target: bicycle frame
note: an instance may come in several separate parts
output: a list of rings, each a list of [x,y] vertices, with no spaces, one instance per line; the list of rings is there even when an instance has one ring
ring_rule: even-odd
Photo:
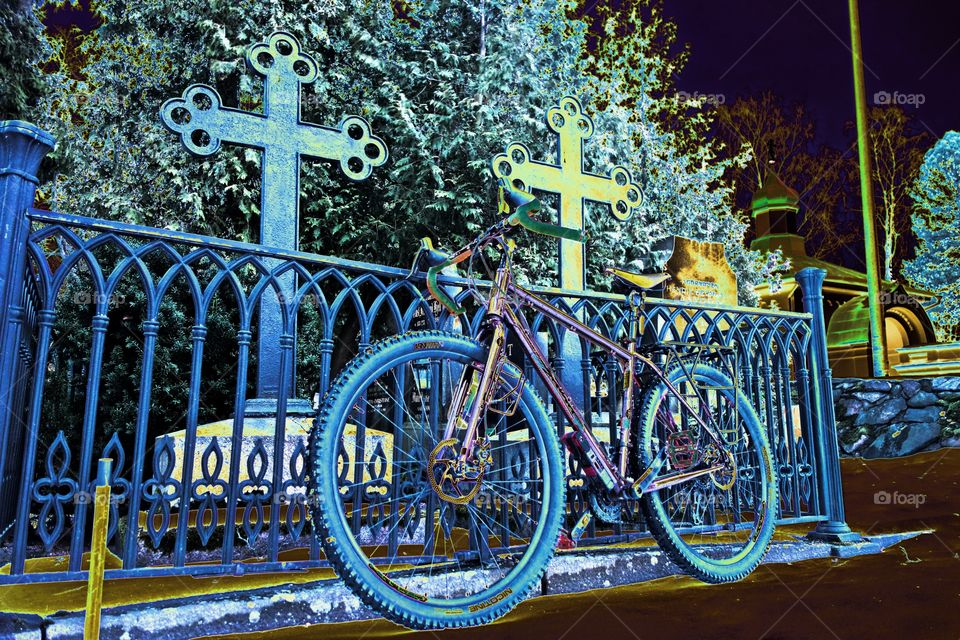
[[[630,488],[638,495],[643,491],[654,491],[723,469],[722,463],[690,471],[683,471],[656,477],[662,462],[644,469],[637,481],[629,481],[628,470],[634,395],[642,391],[636,372],[639,364],[645,367],[644,381],[657,380],[665,383],[668,390],[700,425],[718,446],[725,448],[723,441],[710,423],[710,415],[704,416],[692,409],[683,394],[670,382],[662,369],[652,360],[635,349],[639,333],[639,319],[634,309],[629,340],[626,347],[614,342],[548,302],[514,283],[510,266],[510,248],[506,246],[486,306],[485,342],[489,345],[488,356],[478,383],[466,368],[453,397],[453,404],[445,429],[444,440],[454,438],[458,429],[465,430],[460,458],[465,463],[470,459],[479,421],[483,413],[499,362],[503,358],[508,328],[516,336],[530,362],[573,430],[563,436],[562,442],[581,462],[587,476],[600,481],[608,491],[619,494]],[[600,441],[590,431],[582,414],[552,369],[524,318],[514,310],[524,307],[539,312],[574,335],[614,356],[624,373],[624,396],[618,425],[622,445],[617,463],[611,461]]]

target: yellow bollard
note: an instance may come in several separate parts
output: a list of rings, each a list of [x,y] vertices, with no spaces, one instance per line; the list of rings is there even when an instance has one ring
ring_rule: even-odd
[[[111,474],[112,458],[100,458],[94,500],[94,519],[92,533],[84,634],[85,640],[95,640],[99,638],[105,562],[107,551],[106,543],[110,511],[109,507],[111,489],[109,480]]]

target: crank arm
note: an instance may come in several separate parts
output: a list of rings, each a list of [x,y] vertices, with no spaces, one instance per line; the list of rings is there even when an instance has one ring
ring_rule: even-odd
[[[667,457],[667,450],[664,446],[653,461],[641,474],[631,487],[634,497],[638,498],[643,495],[657,478],[659,473],[666,461]]]

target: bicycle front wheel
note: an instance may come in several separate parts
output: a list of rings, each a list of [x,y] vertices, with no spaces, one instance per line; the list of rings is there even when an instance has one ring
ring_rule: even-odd
[[[770,449],[762,426],[751,404],[724,373],[709,364],[673,365],[665,376],[686,402],[686,408],[663,381],[655,385],[643,395],[640,414],[642,428],[638,449],[641,469],[645,468],[662,452],[667,457],[659,476],[689,472],[723,463],[722,469],[670,487],[644,494],[641,504],[651,533],[672,560],[691,575],[709,583],[731,582],[743,578],[760,564],[772,538],[778,506],[778,493]],[[704,431],[694,413],[711,425],[723,441],[721,448]]]
[[[559,441],[541,401],[512,365],[506,363],[489,406],[502,411],[482,414],[472,457],[465,465],[458,459],[464,431],[458,428],[453,438],[443,439],[447,413],[462,376],[479,375],[488,354],[483,345],[455,334],[430,331],[407,334],[379,342],[349,363],[325,399],[311,437],[313,516],[315,528],[330,563],[363,601],[389,619],[411,628],[423,629],[482,624],[499,617],[517,604],[538,582],[556,546],[564,505],[563,475]]]

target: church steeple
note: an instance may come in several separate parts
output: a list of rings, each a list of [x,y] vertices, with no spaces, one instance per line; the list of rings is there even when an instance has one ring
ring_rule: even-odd
[[[751,245],[752,249],[770,251],[780,248],[785,256],[805,256],[804,238],[797,233],[797,214],[799,210],[799,193],[782,182],[772,169],[768,169],[761,188],[754,194],[751,204],[752,215],[754,219],[756,236]]]

